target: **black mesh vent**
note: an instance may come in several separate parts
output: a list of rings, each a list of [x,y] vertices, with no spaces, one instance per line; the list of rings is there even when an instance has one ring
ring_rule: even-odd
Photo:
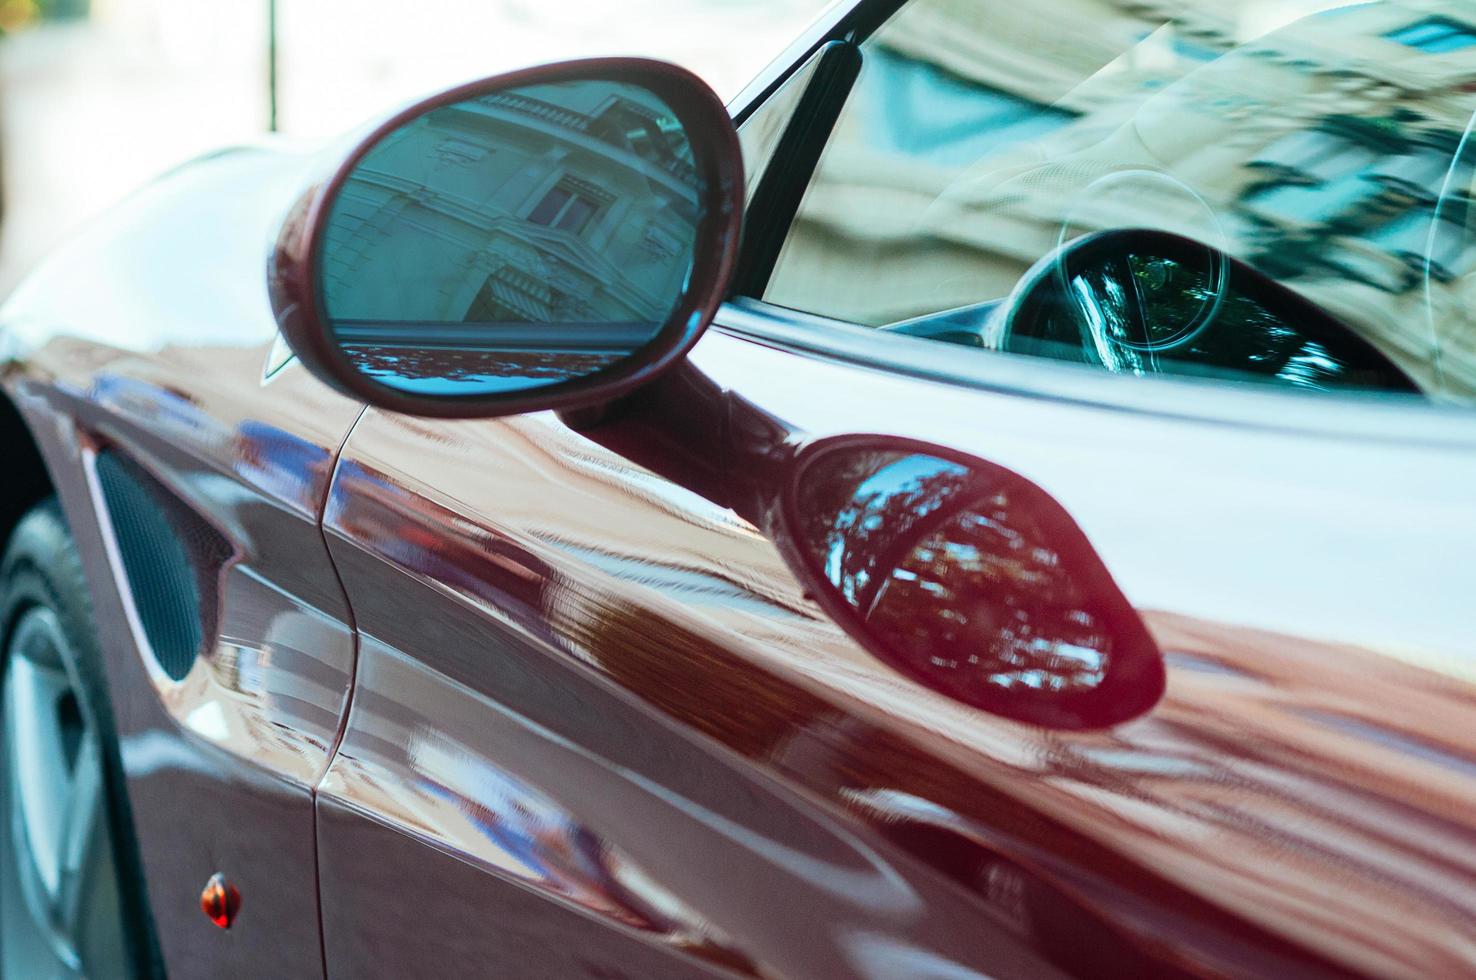
[[[186,676],[201,650],[207,634],[213,635],[216,603],[216,582],[219,571],[232,552],[227,542],[179,499],[136,464],[116,452],[107,449],[96,458],[96,470],[138,617],[157,661],[168,676],[178,681]]]

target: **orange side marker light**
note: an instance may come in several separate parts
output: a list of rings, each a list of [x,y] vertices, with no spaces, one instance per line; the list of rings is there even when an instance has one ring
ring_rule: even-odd
[[[232,925],[241,903],[241,896],[235,886],[228,881],[222,873],[217,872],[210,878],[201,894],[201,908],[205,915],[219,928],[228,929]]]

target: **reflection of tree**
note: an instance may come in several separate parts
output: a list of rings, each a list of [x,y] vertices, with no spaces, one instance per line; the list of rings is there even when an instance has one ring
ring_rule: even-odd
[[[1162,665],[1140,622],[1115,590],[1080,531],[1038,489],[1007,474],[994,475],[940,459],[912,454],[841,451],[823,457],[804,471],[800,505],[810,555],[875,640],[902,668],[960,701],[1037,724],[1074,727],[1119,723],[1151,707],[1162,690]]]
[[[805,481],[806,500],[801,504],[802,519],[809,521],[807,537],[816,554],[824,556],[828,577],[852,603],[867,607],[876,590],[882,585],[889,570],[876,567],[885,556],[885,542],[907,535],[910,527],[968,488],[967,471],[939,459],[936,471],[889,484],[882,479],[890,465],[912,458],[900,453],[868,453],[864,451],[834,459],[836,472],[825,472],[822,478]],[[831,500],[815,499],[829,493]]]
[[[357,344],[343,348],[354,367],[370,377],[412,380],[433,380],[471,384],[484,384],[490,379],[522,379],[543,384],[561,381],[593,373],[621,359],[620,353],[579,353],[548,351],[459,350],[440,348]]]
[[[1113,649],[1113,639],[1062,561],[1009,493],[998,493],[978,507],[949,520],[943,528],[919,542],[891,573],[867,619],[870,625],[885,632],[897,653],[915,663],[948,667],[955,684],[968,688],[995,687],[1023,694],[1049,695],[1093,690],[1103,682]]]

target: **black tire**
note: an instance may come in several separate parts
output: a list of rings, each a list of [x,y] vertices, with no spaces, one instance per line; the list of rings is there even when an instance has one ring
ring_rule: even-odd
[[[64,918],[86,920],[73,927],[42,924],[57,909],[46,902],[51,892],[35,897],[45,885],[44,864],[26,834],[25,804],[12,805],[9,798],[26,773],[43,773],[57,768],[10,763],[30,757],[10,743],[41,744],[30,735],[46,726],[26,727],[0,719],[0,852],[0,937],[9,936],[11,949],[0,949],[0,972],[9,961],[14,972],[39,970],[55,975],[162,977],[126,795],[117,735],[81,560],[61,509],[53,497],[35,506],[16,524],[0,567],[0,713],[28,696],[24,692],[44,689],[41,683],[24,680],[46,673],[50,682],[71,685],[56,699],[58,716],[73,717],[86,751],[68,745],[61,748],[74,788],[84,765],[101,786],[101,818],[85,853],[92,855],[69,896],[81,895],[84,909]],[[64,845],[50,842],[58,870]],[[71,842],[65,831],[56,831],[55,840]],[[60,880],[61,869],[50,880]]]

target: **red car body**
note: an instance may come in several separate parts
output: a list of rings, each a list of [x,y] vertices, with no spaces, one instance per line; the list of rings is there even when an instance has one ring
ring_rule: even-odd
[[[1476,420],[1464,409],[1109,376],[1038,359],[974,355],[733,297],[682,365],[642,390],[632,411],[598,425],[547,412],[488,420],[423,420],[369,407],[318,382],[281,345],[266,289],[264,259],[299,185],[305,158],[249,147],[207,158],[143,190],[38,271],[4,307],[7,515],[55,488],[86,560],[144,884],[163,966],[175,976],[1208,976],[1456,976],[1476,970],[1476,690],[1471,558],[1476,552]],[[930,454],[999,476],[1042,522],[1082,537],[1060,559],[1143,625],[1145,658],[1115,695],[1065,717],[963,703],[933,683],[929,665],[879,658],[804,575],[805,464],[834,446]],[[114,469],[144,489],[180,534],[197,581],[203,642],[175,678],[151,643],[121,540]],[[869,4],[833,13],[731,107],[740,121],[817,47],[878,16]],[[227,931],[200,914],[200,888],[219,871],[240,890],[240,912]]]

